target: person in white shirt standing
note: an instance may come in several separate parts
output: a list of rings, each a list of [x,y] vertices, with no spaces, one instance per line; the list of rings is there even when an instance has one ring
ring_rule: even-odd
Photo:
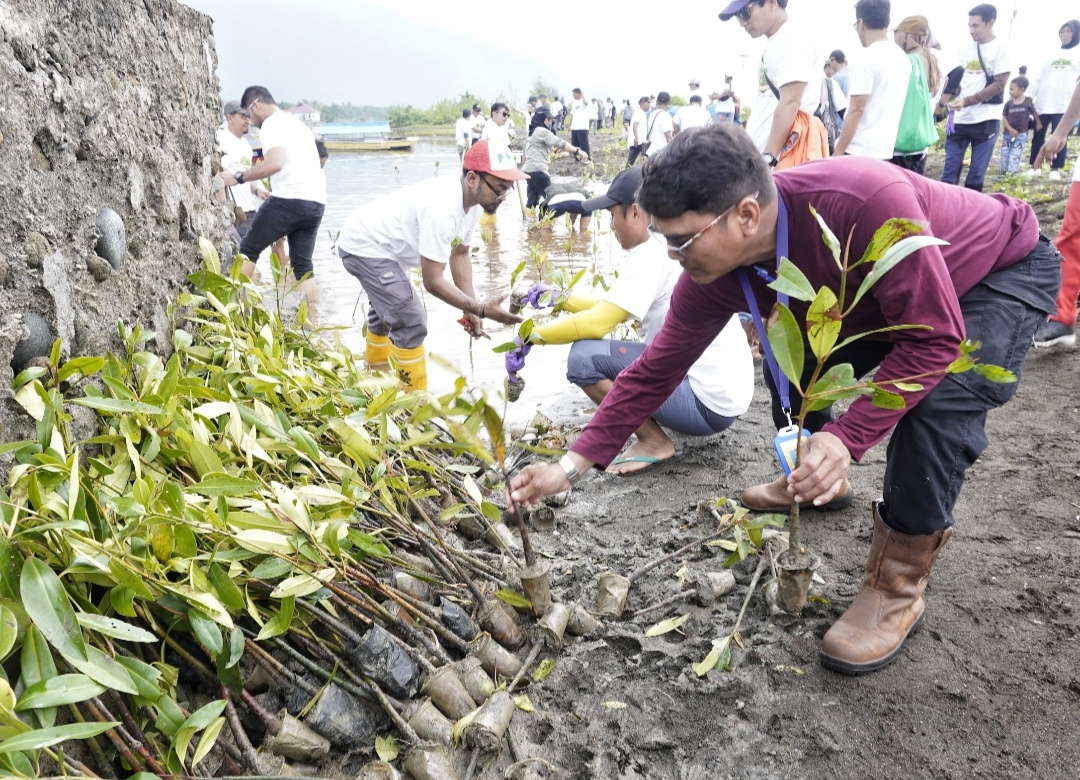
[[[905,53],[889,38],[890,0],[858,0],[855,6],[856,30],[864,50],[861,56],[852,58],[849,81],[849,105],[833,156],[852,155],[891,161],[911,75],[911,65]]]
[[[674,134],[697,127],[706,127],[710,122],[712,117],[707,109],[703,107],[701,95],[692,95],[687,106],[680,107],[673,118]]]
[[[657,94],[656,101],[656,108],[648,118],[648,122],[646,139],[649,143],[645,154],[651,157],[663,150],[670,142],[674,135],[674,126],[671,114],[669,113],[670,101],[670,96],[668,92],[662,91]]]
[[[549,106],[551,114],[553,127],[552,128],[553,132],[557,132],[562,129],[565,107],[563,103],[556,97]]]
[[[271,195],[256,213],[247,235],[240,244],[240,252],[245,258],[243,272],[250,277],[255,274],[255,262],[264,250],[281,237],[287,237],[292,272],[308,302],[314,302],[317,294],[313,273],[312,257],[326,202],[326,183],[313,132],[296,117],[279,109],[270,92],[263,86],[250,86],[244,91],[241,106],[261,132],[264,159],[245,171],[235,173],[223,172],[221,177],[226,186],[231,187],[270,178]]]
[[[574,99],[570,108],[571,122],[570,126],[571,134],[571,145],[589,154],[590,150],[589,139],[590,104],[584,97],[580,88],[574,88],[573,93]]]
[[[648,133],[648,116],[652,100],[647,96],[642,96],[639,100],[637,109],[633,111],[628,129],[628,151],[627,168],[632,167],[647,147],[645,146]]]
[[[459,154],[459,160],[462,159],[466,151],[471,145],[472,121],[472,110],[465,108],[462,112],[462,117],[457,120],[455,126],[455,134],[456,142]]]
[[[789,138],[799,110],[814,114],[820,105],[822,73],[819,69],[817,56],[811,36],[801,33],[788,24],[787,0],[734,0],[720,14],[721,22],[736,18],[750,36],[755,39],[764,36],[768,37],[760,72],[760,92],[747,124],[747,131],[769,165],[775,167]]]
[[[512,189],[515,181],[530,178],[517,169],[511,151],[504,145],[484,140],[472,146],[466,153],[460,178],[434,178],[410,186],[353,210],[345,221],[338,240],[338,251],[345,269],[359,280],[369,300],[366,360],[369,370],[386,370],[393,359],[398,377],[408,388],[419,390],[427,388],[427,367],[424,343],[427,333],[427,313],[412,284],[409,272],[419,267],[426,292],[464,313],[466,330],[474,337],[482,336],[485,317],[504,324],[518,323],[521,318],[500,307],[503,297],[480,303],[473,289],[470,244],[482,211],[493,215]],[[450,266],[452,281],[445,278],[446,265]]]
[[[235,174],[251,167],[253,151],[245,136],[250,126],[250,119],[247,113],[242,109],[239,101],[228,101],[223,108],[226,122],[225,126],[218,129],[216,136],[217,146],[222,154],[221,162],[222,170]],[[230,232],[239,244],[249,231],[250,225],[260,204],[259,194],[256,188],[256,181],[228,188],[229,197],[245,217],[241,220],[238,213]]]
[[[1034,81],[1033,88],[1028,91],[1028,96],[1034,98],[1036,109],[1042,120],[1042,126],[1034,131],[1029,161],[1033,167],[1051,125],[1055,132],[1068,106],[1075,87],[1080,78],[1080,21],[1071,20],[1063,25],[1058,32],[1061,48],[1046,59]],[[1066,149],[1053,157],[1051,178],[1055,177],[1054,171],[1063,170],[1066,160]]]
[[[511,140],[516,134],[509,119],[509,108],[505,103],[497,102],[491,106],[491,115],[487,122],[481,135],[481,140],[489,140],[509,146]]]
[[[946,137],[946,157],[941,181],[958,185],[966,150],[971,146],[971,161],[964,186],[981,192],[1000,128],[1005,93],[1012,67],[1011,56],[1007,45],[993,34],[998,10],[991,4],[981,4],[972,9],[969,15],[969,30],[973,42],[960,52],[957,59],[960,64],[949,75],[949,81],[939,102],[955,113],[953,120],[953,132]]]

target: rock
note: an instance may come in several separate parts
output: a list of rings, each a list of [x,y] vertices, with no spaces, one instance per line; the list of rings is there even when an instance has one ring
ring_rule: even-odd
[[[109,207],[103,207],[96,217],[95,222],[99,237],[94,251],[115,269],[119,269],[122,265],[127,246],[126,231],[123,219]]]
[[[27,260],[27,265],[32,268],[41,268],[45,257],[49,255],[51,250],[47,239],[41,233],[33,232],[28,234],[24,244],[24,250]]]
[[[13,352],[11,363],[11,368],[16,375],[28,367],[33,359],[49,355],[55,338],[51,327],[46,320],[36,313],[28,313],[23,315],[23,324],[26,335],[16,346]]]
[[[45,258],[42,267],[42,285],[53,299],[57,333],[66,348],[70,349],[75,336],[75,312],[72,302],[70,278],[71,262],[62,252],[55,252]]]
[[[103,282],[111,276],[112,267],[107,261],[95,254],[89,254],[86,259],[87,268],[93,277],[98,282]]]

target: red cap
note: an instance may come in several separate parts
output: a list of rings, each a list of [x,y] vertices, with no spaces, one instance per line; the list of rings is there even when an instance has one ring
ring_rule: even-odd
[[[487,140],[481,140],[469,148],[464,155],[462,166],[463,170],[479,173],[486,173],[498,178],[509,181],[529,179],[528,175],[518,170],[515,163],[514,156],[508,146],[500,143]]]

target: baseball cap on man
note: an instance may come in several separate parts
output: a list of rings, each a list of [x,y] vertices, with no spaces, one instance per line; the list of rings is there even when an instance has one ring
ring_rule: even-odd
[[[237,113],[244,113],[240,101],[231,100],[225,103],[223,107],[223,114],[227,117]]]
[[[636,195],[643,178],[643,170],[640,166],[624,170],[615,176],[605,194],[584,201],[581,205],[582,210],[589,212],[611,208],[616,205],[630,205],[634,203]]]
[[[481,140],[469,148],[464,156],[462,166],[463,170],[478,173],[486,173],[503,180],[512,181],[530,179],[528,175],[518,170],[511,150],[504,144],[487,140]]]
[[[718,16],[723,23],[731,19],[754,0],[733,0]]]

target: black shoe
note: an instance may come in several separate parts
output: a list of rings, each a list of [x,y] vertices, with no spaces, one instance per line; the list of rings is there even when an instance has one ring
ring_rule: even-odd
[[[1055,345],[1074,346],[1076,342],[1075,327],[1065,325],[1051,318],[1037,330],[1034,336],[1034,346],[1039,347],[1046,347]]]

